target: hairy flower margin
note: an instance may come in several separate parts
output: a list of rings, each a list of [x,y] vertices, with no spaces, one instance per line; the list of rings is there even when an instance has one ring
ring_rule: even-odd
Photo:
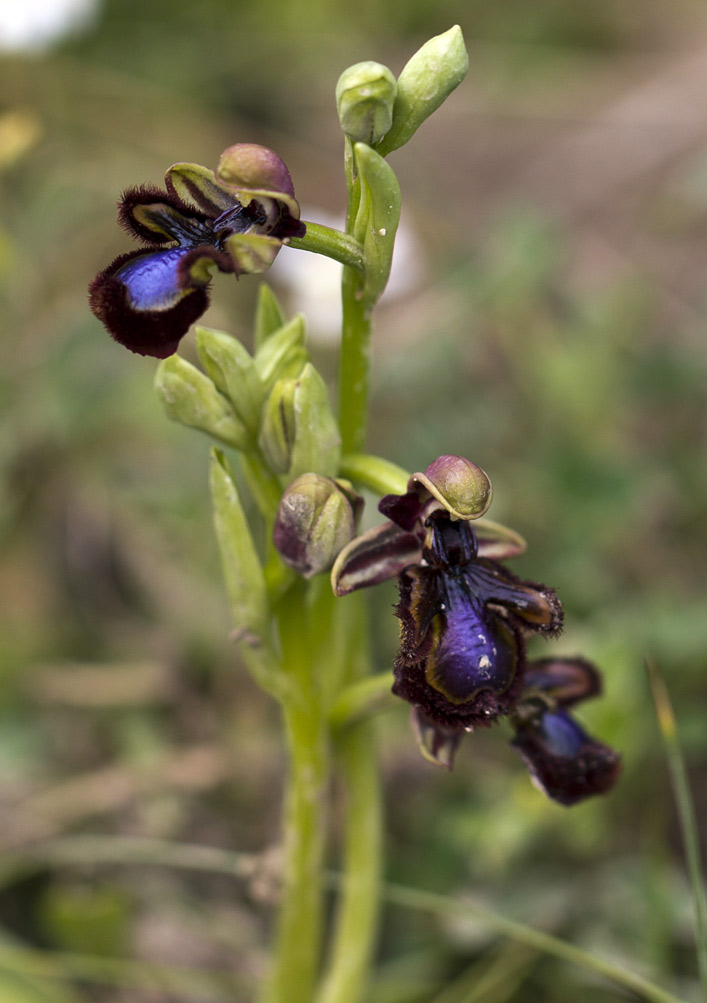
[[[266,271],[287,239],[305,234],[290,174],[284,162],[270,149],[254,144],[237,144],[224,151],[215,172],[196,164],[184,163],[171,166],[165,176],[166,191],[150,185],[129,188],[118,202],[118,220],[125,230],[147,247],[120,255],[89,284],[89,306],[115,340],[135,353],[164,359],[175,352],[181,338],[208,307],[208,288],[212,269],[236,275]]]
[[[525,638],[531,633],[555,638],[562,628],[562,607],[553,588],[518,578],[498,561],[522,554],[525,542],[511,530],[482,518],[491,503],[491,484],[484,471],[460,456],[446,455],[435,460],[423,473],[412,474],[404,495],[386,495],[378,509],[391,520],[354,539],[341,551],[332,570],[332,587],[338,596],[397,577],[400,597],[395,610],[401,624],[401,643],[394,667],[393,692],[412,704],[413,727],[422,753],[431,760],[450,769],[463,734],[507,716],[516,733],[511,745],[520,753],[536,785],[556,802],[569,806],[613,787],[620,770],[620,757],[614,750],[589,736],[569,713],[568,707],[601,692],[600,671],[582,658],[550,658],[527,663]]]

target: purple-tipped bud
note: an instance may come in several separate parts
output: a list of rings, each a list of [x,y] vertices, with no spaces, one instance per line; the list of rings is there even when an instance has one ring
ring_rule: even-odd
[[[283,494],[278,510],[273,531],[273,541],[283,560],[305,578],[309,578],[330,568],[340,551],[354,537],[356,520],[363,502],[348,483],[314,473],[305,473],[292,482]]]

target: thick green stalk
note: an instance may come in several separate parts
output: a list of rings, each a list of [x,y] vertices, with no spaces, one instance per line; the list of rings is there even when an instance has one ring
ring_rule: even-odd
[[[380,907],[383,835],[382,812],[382,796],[376,744],[375,724],[369,716],[350,721],[337,735],[338,764],[346,792],[346,817],[343,856],[343,873],[335,932],[329,965],[315,1003],[359,1003],[365,991],[370,972],[378,927]],[[347,677],[349,684],[369,671],[370,660],[367,611],[361,595],[348,597],[347,648]]]
[[[357,722],[341,735],[338,748],[342,774],[346,783],[347,815],[340,907],[331,962],[315,1003],[357,1003],[362,999],[370,973],[379,921],[382,842],[382,803],[376,745],[375,724],[368,718]]]
[[[371,324],[370,307],[365,305],[362,300],[363,282],[360,275],[349,268],[345,268],[342,281],[342,337],[339,378],[339,420],[343,453],[358,453],[364,448],[367,427],[370,373],[370,356]]]
[[[359,272],[363,273],[363,250],[360,244],[352,235],[316,223],[306,222],[306,236],[299,238],[291,238],[289,245],[295,248],[325,255]]]
[[[292,683],[292,692],[283,705],[289,761],[283,832],[283,881],[282,898],[272,971],[263,996],[264,1003],[311,1003],[319,964],[323,924],[322,874],[326,826],[326,799],[329,776],[328,729],[312,668],[305,582],[295,582],[280,604],[279,621],[284,670]]]

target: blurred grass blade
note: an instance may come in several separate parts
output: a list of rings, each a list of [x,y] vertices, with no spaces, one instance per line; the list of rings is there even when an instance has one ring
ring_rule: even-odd
[[[696,946],[699,972],[703,999],[707,1002],[707,904],[698,830],[694,804],[690,789],[684,757],[680,746],[674,712],[664,680],[657,664],[651,659],[646,659],[646,669],[656,710],[660,730],[665,749],[670,778],[679,818],[690,880],[693,890],[696,925]]]

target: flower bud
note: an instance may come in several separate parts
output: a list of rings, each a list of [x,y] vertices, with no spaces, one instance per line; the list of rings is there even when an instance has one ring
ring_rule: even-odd
[[[289,471],[296,432],[295,397],[298,383],[297,379],[278,380],[265,405],[259,443],[272,470],[279,474],[283,474]]]
[[[281,380],[277,382],[266,403],[259,440],[261,447],[273,470],[293,478],[307,471],[315,470],[325,475],[333,475],[338,468],[340,460],[340,437],[337,423],[331,410],[326,385],[312,363],[307,363],[298,378]]]
[[[394,106],[392,126],[378,146],[378,152],[384,156],[407,143],[417,129],[443,102],[462,80],[468,68],[468,57],[460,27],[456,25],[444,33],[429,40],[409,60],[398,79],[397,95]]]
[[[283,494],[274,525],[273,538],[275,546],[287,564],[307,579],[330,568],[337,555],[355,534],[355,509],[360,507],[362,499],[354,493],[348,484],[314,473],[305,473],[292,482]]]
[[[155,381],[155,388],[168,418],[205,432],[224,443],[237,449],[245,449],[249,441],[249,434],[244,424],[236,414],[228,400],[217,389],[213,382],[195,367],[176,354],[162,361],[157,370]]]
[[[492,496],[492,487],[489,479],[483,470],[464,457],[447,454],[438,458],[421,473],[412,474],[409,484],[409,490],[414,490],[418,484],[435,498],[454,517],[467,520],[479,518],[489,509]]]
[[[337,109],[342,129],[353,141],[371,144],[379,142],[392,126],[393,106],[397,89],[395,77],[388,68],[376,62],[366,61],[351,66],[341,74],[336,86],[336,97]]]
[[[242,344],[236,338],[221,332],[202,327],[196,327],[196,345],[200,361],[206,373],[220,392],[229,399],[237,416],[254,436],[257,432],[260,421],[260,414],[264,399],[264,391],[252,357]]]

